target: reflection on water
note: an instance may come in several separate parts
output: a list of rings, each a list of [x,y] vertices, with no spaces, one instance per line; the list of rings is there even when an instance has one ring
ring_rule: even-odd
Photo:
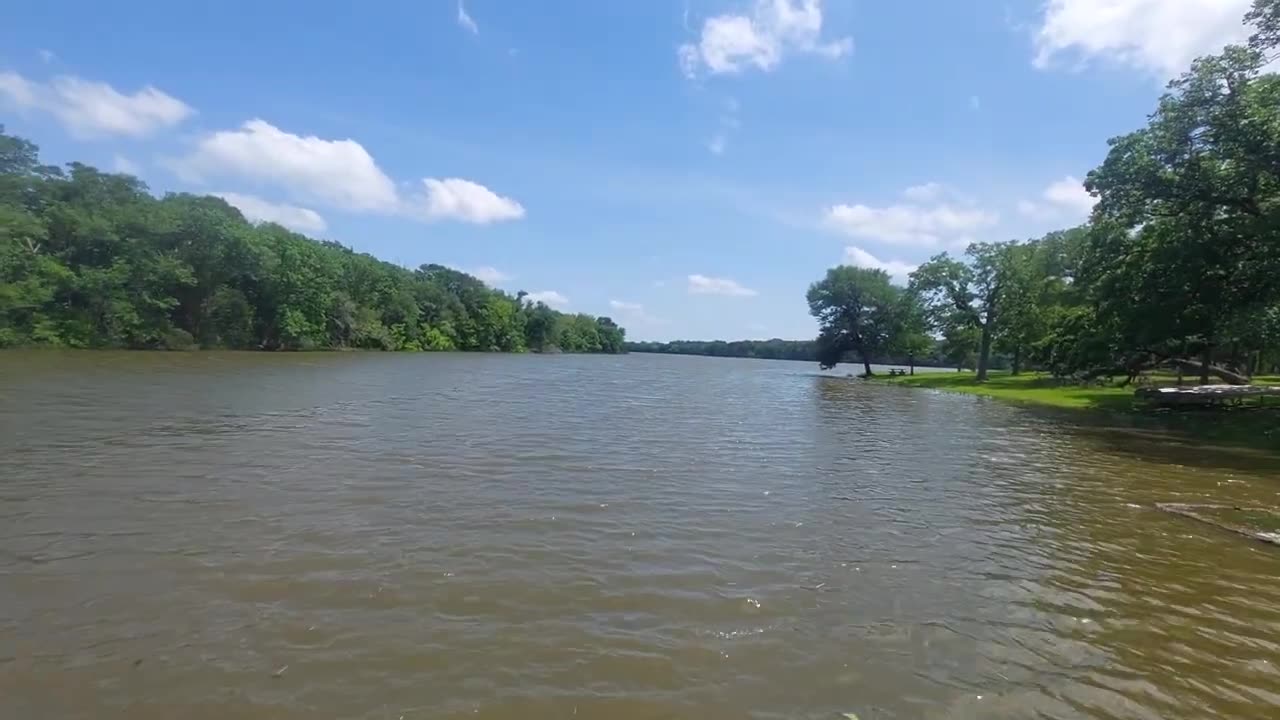
[[[827,718],[852,710],[864,718],[1253,718],[1280,715],[1280,552],[1149,508],[1156,501],[1279,505],[1280,485],[1272,460],[1247,455],[1171,456],[1157,436],[1077,426],[1080,418],[1050,415],[975,398],[856,383],[797,363],[655,356],[561,357],[459,355],[53,354],[0,354],[0,717],[263,718],[521,718]]]

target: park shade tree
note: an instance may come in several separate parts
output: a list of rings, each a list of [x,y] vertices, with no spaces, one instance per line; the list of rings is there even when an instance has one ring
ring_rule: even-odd
[[[1229,348],[1236,357],[1261,349],[1247,346],[1261,337],[1247,330],[1280,296],[1280,76],[1262,73],[1268,51],[1274,49],[1275,1],[1257,2],[1251,16],[1269,22],[1260,28],[1253,47],[1230,46],[1220,54],[1195,60],[1190,71],[1173,81],[1144,128],[1112,140],[1106,161],[1089,175],[1085,185],[1100,199],[1095,210],[1090,284],[1104,320],[1113,321],[1120,332],[1122,351],[1168,358],[1184,350],[1200,355],[1201,381],[1208,382],[1216,355]]]
[[[824,369],[834,367],[849,353],[856,355],[862,362],[866,376],[872,376],[871,360],[890,351],[896,338],[901,337],[904,318],[904,291],[891,283],[889,275],[884,270],[842,266],[829,269],[823,280],[813,283],[808,290],[807,297],[811,315],[819,322],[818,361]]]
[[[944,253],[935,256],[910,274],[910,293],[919,298],[931,329],[942,334],[948,332],[955,337],[963,337],[965,328],[974,331],[978,337],[976,369],[978,382],[988,379],[991,352],[998,328],[1005,289],[1010,280],[1010,258],[1014,242],[1000,243],[973,243],[966,251],[968,262],[957,260]]]

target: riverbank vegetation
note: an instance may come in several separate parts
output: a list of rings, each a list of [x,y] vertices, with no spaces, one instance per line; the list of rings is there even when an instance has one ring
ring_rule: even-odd
[[[868,359],[883,351],[940,342],[975,371],[971,381],[989,395],[1029,393],[1061,405],[1106,404],[1126,391],[1096,388],[1099,378],[1114,378],[1123,387],[1156,371],[1185,372],[1203,384],[1215,381],[1240,384],[1259,374],[1280,371],[1280,76],[1266,70],[1280,48],[1280,0],[1257,0],[1246,20],[1257,30],[1247,46],[1229,46],[1220,54],[1196,60],[1188,72],[1171,82],[1145,127],[1113,139],[1103,163],[1089,174],[1084,186],[1097,201],[1088,224],[1026,241],[974,242],[960,258],[942,252],[912,272],[907,287],[893,286],[883,271],[843,267],[833,269],[807,293],[811,312],[819,320],[818,357],[824,367],[852,360],[871,370]],[[1013,379],[1029,368],[1045,372],[1057,386],[1039,388],[990,374],[996,358],[1006,359]],[[952,389],[968,391],[959,378],[927,377],[907,383],[957,383]],[[1081,385],[1069,391],[1063,381]]]
[[[645,353],[805,361],[812,362],[819,360],[817,340],[786,340],[776,338],[768,340],[704,341],[679,340],[667,342],[641,341],[627,341],[624,346],[628,352]],[[931,341],[927,351],[917,356],[912,356],[905,353],[888,353],[872,356],[871,363],[889,365],[909,365],[945,367],[954,364],[945,354],[945,348]]]
[[[36,145],[5,133],[0,125],[0,347],[30,346],[158,349],[215,348],[285,350],[319,349],[622,352],[625,331],[609,318],[567,314],[490,287],[470,275],[434,263],[410,270],[330,242],[314,240],[274,224],[252,224],[220,197],[174,194],[156,199],[138,179],[73,162],[64,169],[40,164]]]

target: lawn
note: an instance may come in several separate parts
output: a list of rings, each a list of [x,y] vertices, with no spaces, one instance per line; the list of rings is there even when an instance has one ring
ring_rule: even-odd
[[[1013,375],[1006,373],[992,373],[986,383],[978,383],[973,372],[931,372],[885,379],[890,383],[912,387],[935,389],[1000,398],[1006,400],[1065,408],[1129,410],[1134,404],[1134,387],[1096,386],[1085,386],[1056,379],[1046,375],[1032,374]]]
[[[1189,409],[1179,411],[1157,410],[1135,401],[1133,386],[1086,386],[1032,373],[1014,376],[1006,372],[993,372],[986,383],[978,383],[971,372],[928,372],[915,375],[876,379],[890,384],[991,397],[1005,401],[1081,411],[1098,410],[1148,416],[1158,420],[1162,426],[1196,442],[1227,445],[1240,445],[1272,452],[1280,448],[1280,408],[1248,406],[1241,408]],[[1280,384],[1280,376],[1254,378],[1260,384]],[[1173,384],[1173,378],[1156,377],[1157,384]]]

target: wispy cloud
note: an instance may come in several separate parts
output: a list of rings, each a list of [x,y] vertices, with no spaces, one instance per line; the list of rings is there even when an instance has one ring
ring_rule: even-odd
[[[176,125],[196,112],[185,103],[151,86],[146,86],[132,93],[123,93],[106,83],[90,81],[74,76],[58,76],[47,82],[32,81],[15,72],[0,72],[0,99],[19,110],[36,110],[50,113],[74,136],[84,139],[115,135],[134,137],[144,137],[162,129]]]
[[[563,308],[569,305],[569,299],[559,292],[552,290],[544,290],[528,293],[526,297],[527,301],[533,303],[541,302],[554,308]]]
[[[824,220],[828,226],[848,236],[892,244],[935,247],[959,236],[967,236],[979,230],[995,225],[1000,220],[997,214],[974,206],[964,197],[937,183],[929,183],[907,189],[903,194],[905,201],[885,206],[871,206],[864,204],[837,204],[827,209]]]
[[[274,223],[303,232],[319,232],[327,229],[327,223],[320,214],[311,209],[282,203],[274,203],[255,196],[231,192],[211,193],[237,208],[249,221]]]
[[[459,0],[457,7],[457,22],[459,26],[473,34],[479,34],[479,27],[472,17],[466,9],[462,0]]]
[[[480,266],[471,270],[470,274],[479,279],[488,285],[495,286],[507,280],[512,279],[510,275],[491,266]]]
[[[743,286],[733,279],[712,277],[699,274],[692,274],[687,276],[687,289],[690,294],[717,295],[732,297],[749,297],[758,295],[757,291]]]

